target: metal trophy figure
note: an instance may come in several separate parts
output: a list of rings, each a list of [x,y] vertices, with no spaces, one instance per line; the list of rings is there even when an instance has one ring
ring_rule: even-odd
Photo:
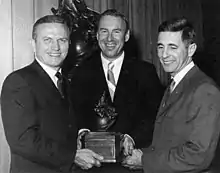
[[[97,122],[97,127],[98,131],[108,131],[109,128],[113,125],[116,120],[118,114],[113,106],[109,104],[108,100],[106,96],[106,92],[104,91],[99,101],[95,107],[94,110],[97,114],[98,115]]]
[[[84,137],[83,147],[91,149],[97,153],[103,156],[104,156],[104,162],[115,162],[120,161],[120,148],[121,134],[119,133],[113,132],[109,132],[108,130],[114,123],[117,119],[117,117],[118,113],[117,113],[115,108],[113,107],[109,101],[109,97],[107,95],[105,91],[104,91],[100,98],[98,102],[95,106],[94,110],[97,114],[97,131],[95,132],[91,132],[87,133]]]

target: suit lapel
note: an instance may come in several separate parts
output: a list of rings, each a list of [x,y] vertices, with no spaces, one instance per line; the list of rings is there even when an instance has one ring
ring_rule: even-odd
[[[131,96],[133,92],[135,89],[135,80],[132,74],[133,74],[132,69],[134,65],[132,62],[134,62],[130,59],[127,59],[127,57],[125,57],[122,65],[118,81],[115,92],[114,97],[114,103],[121,102],[123,101],[124,102],[130,101]],[[124,100],[121,100],[122,99]]]
[[[171,106],[177,102],[182,95],[185,89],[188,88],[189,79],[195,74],[198,70],[197,66],[194,66],[184,77],[176,87],[172,93],[170,95],[169,93],[169,89],[167,88],[166,90],[160,106],[157,117],[160,117],[162,115],[166,115],[166,113],[170,108]],[[170,96],[167,96],[168,95]]]
[[[108,87],[105,76],[103,68],[101,59],[100,54],[98,55],[95,56],[97,57],[93,57],[93,60],[91,64],[91,70],[89,70],[92,74],[92,78],[90,82],[93,86],[94,84],[93,91],[95,96],[97,97],[96,100],[99,100],[101,95],[103,95],[103,92],[105,92],[107,97],[108,97],[110,101],[110,94],[108,88]]]
[[[36,72],[38,77],[36,77],[35,81],[34,79],[35,84],[32,86],[35,86],[39,88],[42,93],[51,97],[55,96],[56,97],[60,97],[61,99],[61,96],[57,88],[53,82],[50,77],[39,64],[36,60],[32,63],[31,68]]]

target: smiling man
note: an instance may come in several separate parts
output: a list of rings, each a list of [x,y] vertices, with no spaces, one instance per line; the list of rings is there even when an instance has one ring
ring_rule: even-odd
[[[220,130],[220,92],[215,83],[196,66],[192,60],[192,57],[196,51],[195,32],[191,24],[184,18],[181,18],[163,22],[159,27],[158,43],[157,48],[158,56],[165,71],[171,74],[173,81],[172,90],[169,86],[165,93],[160,106],[155,123],[155,127],[153,137],[153,141],[150,147],[141,150],[137,149],[133,150],[132,156],[127,157],[124,163],[126,166],[134,169],[143,168],[145,173],[166,173],[177,172],[181,173],[185,172],[194,173],[199,173],[206,172],[213,159],[218,141]]]
[[[62,76],[60,67],[68,52],[70,31],[65,20],[61,16],[47,15],[37,20],[34,25],[32,35],[33,40],[32,43],[35,56],[35,60],[29,65],[23,68],[13,72],[5,79],[1,94],[1,105],[2,117],[6,138],[11,150],[11,173],[56,173],[61,172],[70,173],[74,172],[73,167],[76,164],[83,168],[91,167],[95,160],[99,161],[103,158],[90,150],[83,149],[78,151],[76,145],[78,131],[76,126],[75,115],[69,100],[68,96],[64,91],[62,86],[69,86],[68,81]]]
[[[151,143],[153,130],[153,125],[160,102],[162,98],[163,88],[157,75],[155,67],[152,64],[139,60],[137,56],[130,55],[124,48],[129,40],[130,36],[129,24],[124,15],[114,9],[108,9],[101,14],[98,21],[97,32],[97,39],[100,50],[96,52],[90,57],[80,66],[76,70],[71,81],[72,101],[77,114],[79,128],[94,131],[101,131],[120,132],[122,135],[122,146],[124,149],[124,154],[128,155],[131,150],[134,146],[141,147],[147,146]],[[103,122],[96,106],[101,104],[104,108],[109,107],[114,110],[117,116],[112,121],[111,117],[102,130],[100,127]],[[110,111],[107,108],[105,112]]]

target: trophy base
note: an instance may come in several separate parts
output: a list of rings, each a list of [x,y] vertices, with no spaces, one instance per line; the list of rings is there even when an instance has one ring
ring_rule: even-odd
[[[82,143],[82,147],[90,149],[96,153],[99,154],[104,157],[104,160],[101,162],[111,163],[120,162],[121,155],[120,146],[120,138],[121,134],[120,133],[110,132],[88,132],[83,138]]]

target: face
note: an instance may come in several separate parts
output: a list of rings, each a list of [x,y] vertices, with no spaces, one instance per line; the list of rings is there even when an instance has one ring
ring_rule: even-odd
[[[160,32],[158,36],[157,51],[159,59],[165,71],[170,73],[172,77],[173,76],[183,69],[187,64],[192,61],[192,56],[195,52],[196,48],[196,46],[194,43],[187,46],[186,45],[182,40],[181,35],[182,37],[182,32],[180,31],[178,32]]]
[[[99,29],[98,27],[97,37],[98,43],[102,51],[104,57],[110,60],[112,60],[116,59],[122,54],[123,50],[124,43],[128,41],[129,39],[129,31],[125,33],[126,27],[126,23],[120,17],[108,16],[108,15],[102,17],[99,23]]]
[[[33,47],[37,58],[44,64],[51,67],[56,70],[58,70],[63,61],[67,55],[69,46],[69,32],[66,26],[62,24],[58,23],[43,23],[45,24],[41,24],[37,27],[36,36],[36,40],[33,40]]]

